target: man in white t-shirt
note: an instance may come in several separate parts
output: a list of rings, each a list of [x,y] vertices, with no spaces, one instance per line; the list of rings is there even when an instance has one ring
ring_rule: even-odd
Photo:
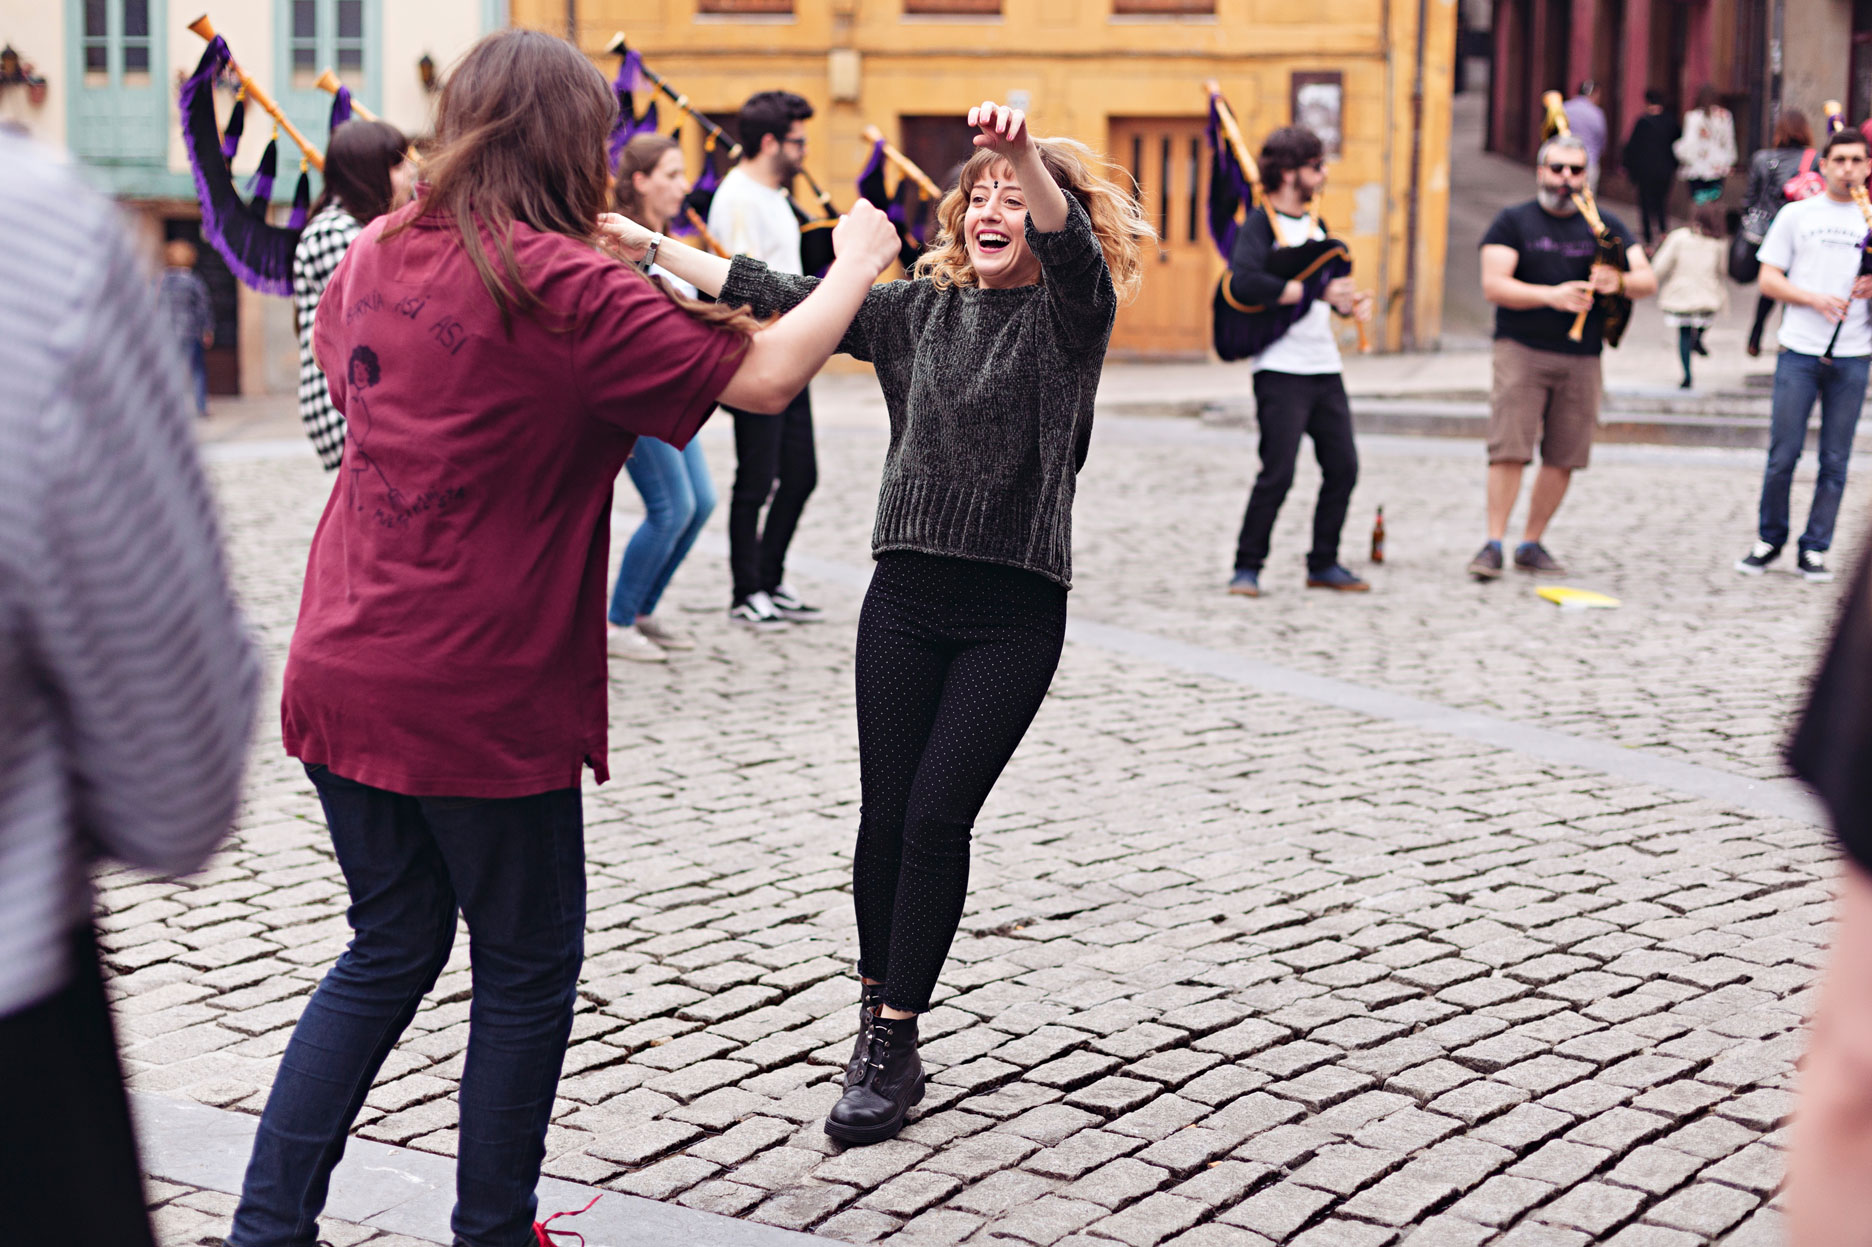
[[[1759,248],[1761,294],[1785,305],[1778,336],[1781,349],[1774,378],[1770,442],[1760,501],[1758,542],[1735,566],[1743,574],[1758,575],[1779,556],[1790,534],[1790,484],[1804,445],[1808,421],[1817,396],[1821,407],[1818,476],[1807,525],[1798,542],[1797,570],[1809,581],[1830,581],[1833,577],[1826,564],[1872,360],[1872,322],[1865,299],[1872,296],[1872,276],[1861,275],[1868,222],[1851,195],[1866,184],[1869,169],[1867,140],[1856,129],[1836,132],[1827,143],[1820,169],[1826,184],[1826,193],[1782,207]]]
[[[1231,257],[1230,292],[1254,307],[1307,305],[1290,327],[1256,357],[1253,365],[1261,466],[1246,507],[1229,593],[1258,598],[1259,576],[1268,552],[1272,527],[1292,482],[1302,437],[1311,435],[1324,478],[1315,507],[1312,548],[1307,557],[1307,586],[1354,592],[1368,591],[1370,585],[1338,563],[1338,546],[1358,468],[1351,413],[1341,377],[1342,365],[1331,322],[1333,312],[1369,320],[1372,296],[1355,290],[1351,277],[1336,278],[1314,299],[1301,281],[1285,279],[1267,270],[1271,251],[1326,237],[1325,230],[1310,208],[1327,181],[1322,142],[1311,130],[1291,125],[1271,132],[1259,154],[1267,211],[1255,209],[1241,225]]]
[[[734,419],[738,463],[727,515],[733,590],[729,619],[758,630],[784,628],[787,622],[817,621],[822,612],[802,601],[784,581],[785,556],[806,501],[816,483],[816,460],[809,390],[804,390],[777,416],[728,408]],[[814,114],[807,100],[790,92],[770,91],[750,96],[739,113],[739,140],[744,152],[741,162],[726,174],[712,199],[707,222],[710,235],[731,253],[748,255],[783,273],[801,275],[800,225],[787,190],[802,167],[806,140],[804,122]]]

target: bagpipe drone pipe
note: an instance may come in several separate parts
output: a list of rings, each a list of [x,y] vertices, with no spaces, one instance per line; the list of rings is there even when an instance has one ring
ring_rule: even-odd
[[[275,104],[234,61],[228,46],[205,15],[189,27],[208,43],[194,72],[183,81],[178,97],[185,149],[191,166],[202,215],[201,235],[220,253],[239,280],[261,292],[285,296],[292,293],[292,261],[310,204],[309,168],[324,168],[321,154],[290,123]],[[249,100],[273,116],[276,128],[243,199],[229,167],[244,130],[245,107]],[[275,227],[267,219],[278,164],[277,135],[281,129],[302,149],[301,168],[287,225]],[[223,75],[232,75],[239,81],[235,103],[225,135],[217,127],[213,89]]]
[[[1257,165],[1247,151],[1234,116],[1216,82],[1206,84],[1211,103],[1206,133],[1212,160],[1208,212],[1210,234],[1225,261],[1231,261],[1240,229],[1261,227],[1248,218],[1259,211],[1273,239],[1264,270],[1283,281],[1300,281],[1303,295],[1295,304],[1252,304],[1237,297],[1231,288],[1232,270],[1224,269],[1212,298],[1212,344],[1220,359],[1234,361],[1259,355],[1282,336],[1323,297],[1330,282],[1351,275],[1353,268],[1347,244],[1330,236],[1290,246],[1282,245],[1264,198]],[[1363,322],[1355,321],[1360,352],[1371,350]]]

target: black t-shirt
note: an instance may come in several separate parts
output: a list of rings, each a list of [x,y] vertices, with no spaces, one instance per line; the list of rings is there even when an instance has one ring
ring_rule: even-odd
[[[1872,871],[1872,558],[1863,558],[1849,590],[1825,659],[1811,686],[1808,701],[1786,754],[1793,771],[1813,788],[1828,808],[1841,845],[1861,867]]]
[[[1513,276],[1518,280],[1535,285],[1558,285],[1566,281],[1587,280],[1598,248],[1589,225],[1577,212],[1561,218],[1546,212],[1535,199],[1502,210],[1484,235],[1480,245],[1500,244],[1514,249],[1519,257]],[[1537,349],[1577,355],[1601,354],[1604,316],[1596,306],[1588,316],[1581,342],[1575,343],[1568,338],[1576,314],[1544,307],[1529,309],[1496,308],[1495,337],[1509,339]],[[1602,211],[1603,222],[1625,251],[1633,245],[1633,235],[1614,215]]]

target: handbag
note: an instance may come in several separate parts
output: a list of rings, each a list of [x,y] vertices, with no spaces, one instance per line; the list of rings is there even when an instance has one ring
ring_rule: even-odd
[[[1804,152],[1800,166],[1794,176],[1787,180],[1783,187],[1783,197],[1788,202],[1799,202],[1825,192],[1825,181],[1815,168],[1817,156],[1815,149],[1809,148]]]
[[[1760,264],[1757,251],[1762,239],[1751,235],[1745,230],[1739,230],[1730,245],[1727,268],[1729,275],[1736,283],[1746,285],[1754,282],[1759,278]]]

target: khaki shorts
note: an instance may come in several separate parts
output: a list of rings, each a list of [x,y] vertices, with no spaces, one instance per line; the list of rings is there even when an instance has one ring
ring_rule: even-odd
[[[1538,443],[1543,465],[1569,469],[1587,468],[1600,406],[1602,387],[1601,358],[1538,350],[1506,338],[1494,341],[1492,392],[1488,428],[1488,462],[1528,464]]]

